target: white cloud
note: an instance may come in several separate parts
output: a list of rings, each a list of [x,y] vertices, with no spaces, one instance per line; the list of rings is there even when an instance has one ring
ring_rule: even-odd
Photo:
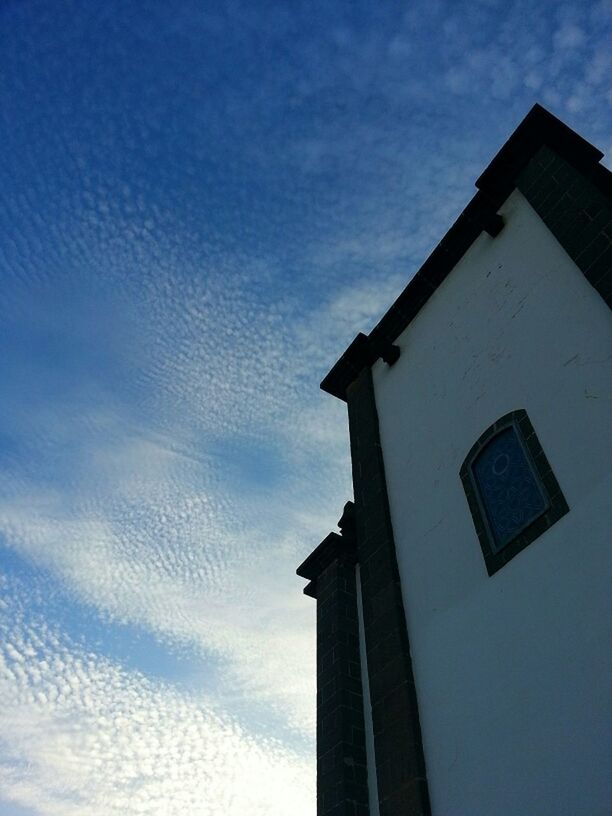
[[[73,462],[80,479],[61,490],[43,489],[34,482],[3,475],[5,499],[0,504],[0,531],[9,546],[59,579],[66,591],[112,619],[144,627],[171,645],[184,645],[222,658],[230,696],[251,697],[278,711],[290,726],[312,735],[314,707],[314,603],[300,595],[301,581],[294,576],[295,567],[326,532],[321,515],[327,505],[332,526],[349,494],[348,446],[341,405],[327,399],[301,405],[298,395],[284,403],[286,414],[268,433],[285,452],[290,474],[279,489],[263,493],[233,486],[222,457],[186,454],[181,428],[173,440],[139,427],[137,435],[114,414],[101,420],[99,405],[90,406],[96,422],[90,421],[84,404],[80,415],[86,427],[97,424],[104,430],[100,438],[85,439]],[[300,358],[293,361],[297,375],[324,363],[326,351],[348,341],[363,321],[369,322],[388,302],[399,281],[393,280],[385,287],[368,286],[343,290],[315,320],[298,327],[296,344],[301,348]],[[303,483],[314,462],[326,462],[317,484]],[[49,436],[64,439],[64,432],[49,426],[49,414],[43,416]],[[265,411],[258,420],[266,427]],[[21,430],[27,436],[31,423]]]
[[[80,650],[41,621],[24,618],[22,611],[11,607],[0,619],[0,746],[0,789],[5,798],[52,816],[93,816],[131,813],[152,816],[242,816],[246,813],[263,816],[310,815],[314,806],[311,762],[275,740],[247,735],[238,723],[203,695],[182,693],[168,686],[154,684],[138,673],[129,673],[109,661]]]
[[[585,45],[587,38],[585,32],[577,25],[570,23],[564,23],[555,33],[553,39],[553,44],[556,49],[568,49],[577,48]]]
[[[9,283],[0,302],[0,319],[20,322],[24,335],[62,340],[60,353],[42,355],[45,364],[15,375],[16,398],[4,430],[28,452],[28,467],[15,456],[0,472],[0,531],[8,547],[47,572],[42,591],[71,594],[106,618],[149,630],[169,648],[193,648],[202,659],[201,685],[211,696],[189,696],[78,649],[41,624],[23,622],[6,631],[0,733],[4,748],[0,790],[47,815],[282,813],[312,812],[313,761],[240,730],[238,714],[252,706],[308,741],[314,729],[314,602],[301,596],[294,568],[335,523],[351,491],[345,406],[318,393],[319,380],[359,330],[367,331],[397,295],[472,194],[472,181],[536,97],[610,145],[608,81],[611,55],[600,34],[609,18],[610,5],[542,4],[488,1],[469,4],[414,3],[389,26],[354,26],[345,21],[295,37],[293,17],[244,7],[232,33],[243,53],[259,29],[297,39],[282,67],[262,63],[218,88],[212,107],[200,81],[178,82],[177,68],[155,60],[181,52],[180,65],[200,79],[210,67],[200,51],[210,31],[227,32],[228,20],[187,9],[169,25],[165,11],[146,19],[107,12],[109,25],[125,26],[136,43],[153,45],[141,65],[111,36],[101,52],[129,67],[123,83],[110,83],[106,65],[98,65],[97,113],[27,104],[22,125],[46,138],[23,158],[28,184],[4,199],[10,228],[1,246]],[[60,40],[70,50],[92,26],[76,9]],[[58,161],[58,178],[39,172],[37,148]],[[23,72],[57,69],[25,50]],[[75,353],[73,378],[64,383],[62,353]],[[213,689],[204,664],[212,654],[221,664]],[[46,36],[44,13],[36,21],[38,37]],[[66,78],[52,73],[60,99]],[[168,47],[158,48],[160,30],[168,36]]]

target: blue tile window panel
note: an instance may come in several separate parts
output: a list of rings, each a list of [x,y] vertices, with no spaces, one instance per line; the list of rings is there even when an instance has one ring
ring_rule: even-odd
[[[490,440],[472,463],[472,471],[479,499],[492,535],[492,550],[498,552],[548,509],[549,503],[540,484],[539,479],[513,423],[499,432]]]

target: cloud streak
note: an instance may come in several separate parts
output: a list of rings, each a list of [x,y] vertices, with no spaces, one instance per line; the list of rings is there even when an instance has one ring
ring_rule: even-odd
[[[0,548],[1,597],[0,796],[41,815],[312,813],[314,790],[314,604],[301,596],[294,568],[334,525],[351,490],[344,405],[319,393],[319,380],[358,331],[368,330],[397,295],[470,197],[474,179],[536,98],[605,150],[612,148],[606,83],[612,67],[604,33],[611,19],[610,5],[478,1],[461,5],[420,1],[405,9],[293,5],[290,11],[239,4],[186,2],[173,14],[152,3],[69,4],[51,12],[44,3],[6,4],[0,13],[8,38],[0,49],[3,73],[11,82],[0,126],[7,156],[0,183]],[[125,638],[141,631],[159,646],[160,672],[156,675],[104,651],[94,633],[121,629]],[[70,633],[69,617],[82,616],[79,638]]]
[[[0,715],[0,744],[4,745],[0,773],[0,786],[5,797],[53,816],[132,813],[161,814],[225,814],[309,814],[313,810],[311,772],[305,759],[271,738],[255,738],[202,695],[182,694],[168,685],[154,684],[138,673],[128,673],[110,662],[76,647],[41,620],[33,620],[12,606],[9,587],[9,601],[4,601],[1,623],[0,686],[3,705]]]

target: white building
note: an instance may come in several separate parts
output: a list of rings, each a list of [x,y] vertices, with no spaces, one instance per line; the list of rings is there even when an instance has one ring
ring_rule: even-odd
[[[341,521],[342,535],[331,533],[299,568],[318,607],[318,816],[608,816],[612,813],[611,660],[612,537],[610,533],[612,436],[612,216],[611,175],[599,162],[603,154],[542,108],[534,107],[476,182],[477,194],[370,335],[359,335],[322,382],[323,389],[348,403],[354,495]]]

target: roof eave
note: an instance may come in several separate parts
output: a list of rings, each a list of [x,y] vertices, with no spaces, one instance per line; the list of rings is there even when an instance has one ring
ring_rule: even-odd
[[[604,154],[541,106],[537,102],[474,183],[478,191],[415,275],[369,335],[359,333],[320,384],[323,391],[345,401],[347,389],[365,367],[370,366],[381,356],[381,350],[397,339],[484,229],[493,235],[498,226],[493,226],[498,209],[516,187],[517,178],[530,160],[543,145],[547,145],[578,169],[594,168],[598,164]]]

